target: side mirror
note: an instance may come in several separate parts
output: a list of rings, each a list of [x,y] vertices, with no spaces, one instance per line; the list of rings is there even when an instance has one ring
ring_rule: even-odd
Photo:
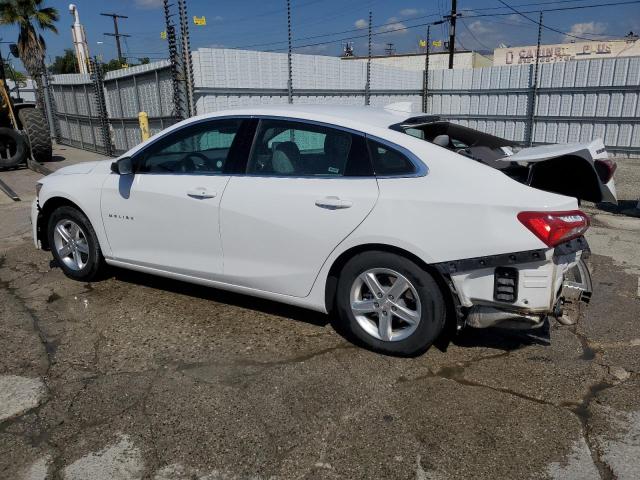
[[[121,175],[129,175],[133,174],[133,168],[132,161],[130,157],[126,157],[118,159],[111,164],[111,172]]]

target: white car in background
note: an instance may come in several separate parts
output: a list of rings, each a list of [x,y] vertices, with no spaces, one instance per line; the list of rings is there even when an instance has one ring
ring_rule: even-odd
[[[190,118],[165,130],[113,161],[88,162],[64,168],[41,180],[32,209],[33,235],[38,248],[50,249],[66,275],[85,282],[96,278],[106,264],[243,293],[337,315],[354,340],[376,351],[411,356],[425,351],[449,325],[537,327],[550,315],[560,316],[566,291],[589,294],[588,274],[580,257],[589,249],[582,235],[589,226],[587,215],[578,210],[576,199],[523,185],[498,170],[398,129],[398,125],[419,122],[406,113],[369,107],[301,106],[286,105],[226,111]]]

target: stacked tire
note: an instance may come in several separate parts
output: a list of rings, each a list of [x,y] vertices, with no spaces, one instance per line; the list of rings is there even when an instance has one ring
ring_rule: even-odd
[[[52,156],[52,144],[46,119],[41,110],[34,108],[21,108],[17,113],[23,128],[23,133],[11,128],[0,127],[0,169],[11,168],[26,162],[30,153],[32,159],[38,162],[46,162],[51,160]]]
[[[14,167],[24,162],[28,155],[28,146],[26,141],[22,135],[17,131],[10,128],[0,127],[0,167],[1,169]]]
[[[18,116],[21,122],[28,141],[31,152],[32,159],[39,163],[50,161],[52,156],[52,144],[48,125],[45,116],[41,110],[34,108],[23,108],[18,111]]]

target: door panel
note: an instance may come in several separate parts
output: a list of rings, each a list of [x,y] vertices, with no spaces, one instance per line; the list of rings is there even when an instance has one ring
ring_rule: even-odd
[[[109,242],[115,259],[205,278],[217,278],[222,271],[222,255],[219,225],[219,206],[225,188],[230,178],[228,173],[237,162],[246,161],[248,150],[247,137],[252,138],[255,122],[234,118],[222,118],[195,122],[156,140],[133,158],[137,174],[133,175],[110,175],[104,184],[101,201],[102,217]]]
[[[225,175],[168,175],[141,174],[122,176],[113,174],[109,176],[103,187],[101,205],[104,224],[110,246],[116,259],[160,268],[176,272],[211,278],[222,272],[222,255],[219,230],[219,202],[230,177]]]
[[[221,227],[225,281],[244,286],[277,293],[300,297],[308,295],[315,279],[324,262],[334,248],[364,220],[375,204],[378,194],[378,187],[375,178],[301,178],[234,176],[230,180],[221,203]]]

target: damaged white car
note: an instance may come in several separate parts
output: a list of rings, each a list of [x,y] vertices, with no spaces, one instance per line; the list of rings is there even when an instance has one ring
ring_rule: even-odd
[[[583,235],[589,225],[588,217],[578,209],[576,194],[560,195],[529,186],[454,149],[457,138],[451,134],[448,141],[427,142],[424,118],[381,109],[351,107],[282,105],[225,111],[192,118],[170,127],[113,161],[91,162],[64,168],[41,180],[31,212],[36,246],[49,250],[67,275],[84,282],[94,279],[107,264],[270,299],[323,312],[333,312],[353,339],[374,350],[410,356],[425,351],[447,327],[506,325],[537,327],[550,315],[561,316],[563,298],[589,296],[588,273],[579,259],[589,251]],[[457,149],[474,149],[467,141]]]

